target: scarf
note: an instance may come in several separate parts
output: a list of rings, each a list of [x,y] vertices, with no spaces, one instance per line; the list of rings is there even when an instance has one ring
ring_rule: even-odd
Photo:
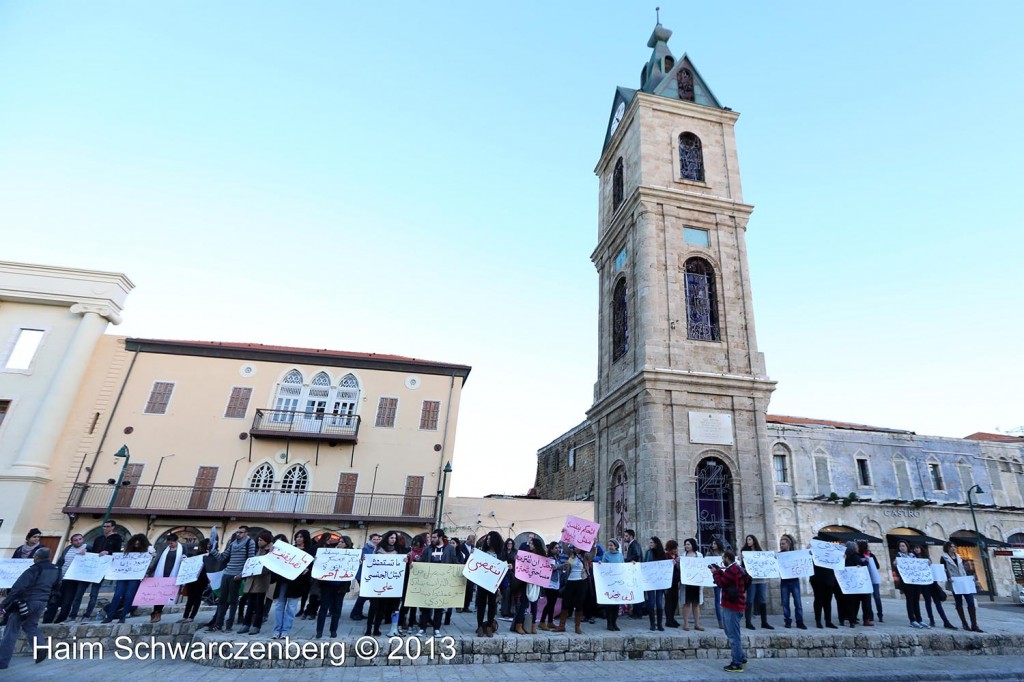
[[[175,555],[173,565],[169,574],[165,575],[165,566],[169,555],[171,551],[169,547],[165,547],[157,562],[156,568],[154,572],[154,577],[176,577],[183,557],[183,552],[180,543],[178,548],[174,553]]]

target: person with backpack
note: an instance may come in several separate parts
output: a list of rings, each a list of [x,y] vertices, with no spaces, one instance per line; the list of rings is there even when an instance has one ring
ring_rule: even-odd
[[[3,636],[0,640],[0,670],[8,668],[19,634],[22,629],[30,641],[33,651],[37,651],[38,621],[49,600],[51,594],[60,581],[60,570],[50,561],[51,556],[49,548],[43,547],[33,552],[33,565],[25,570],[10,589],[6,597],[0,605],[0,613],[7,613],[8,621]],[[36,663],[44,661],[45,654],[36,653]]]
[[[249,528],[245,525],[240,525],[229,541],[224,551],[215,554],[219,564],[224,564],[220,587],[218,606],[213,622],[208,626],[209,631],[230,630],[233,626],[238,604],[241,574],[248,559],[256,556],[256,543],[249,535]]]
[[[723,566],[710,565],[715,584],[722,589],[722,609],[723,625],[731,646],[731,662],[723,669],[728,672],[742,672],[747,660],[742,644],[740,625],[740,619],[745,615],[747,591],[751,583],[751,578],[736,561],[734,553],[730,550],[725,550],[722,555]]]

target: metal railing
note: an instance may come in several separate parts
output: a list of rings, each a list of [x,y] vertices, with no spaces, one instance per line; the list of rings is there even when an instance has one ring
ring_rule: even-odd
[[[191,486],[143,485],[119,491],[112,510],[113,515],[158,515],[184,517],[224,517],[327,519],[358,521],[363,520],[392,520],[418,523],[431,521],[435,515],[436,497],[370,493],[348,493],[311,491],[297,492],[216,487],[196,488]],[[109,484],[80,484],[75,484],[64,509],[64,513],[102,513],[109,503],[115,487]]]
[[[353,441],[357,440],[360,422],[360,415],[346,415],[318,412],[264,409],[257,409],[250,432],[254,436],[269,436],[321,438]]]

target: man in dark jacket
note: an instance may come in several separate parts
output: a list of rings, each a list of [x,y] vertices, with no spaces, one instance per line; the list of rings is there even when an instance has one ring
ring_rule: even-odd
[[[351,620],[362,620],[365,618],[363,614],[363,605],[367,600],[365,597],[357,596],[350,614]],[[362,550],[362,555],[365,556],[374,553],[381,539],[381,534],[374,533],[369,536],[368,542],[364,546]],[[361,583],[362,562],[357,572],[356,581]]]
[[[0,669],[5,669],[9,666],[19,634],[19,630],[23,630],[31,643],[35,653],[37,643],[38,621],[47,604],[54,586],[59,583],[60,571],[50,560],[51,556],[49,548],[43,547],[35,552],[33,556],[34,564],[22,573],[10,590],[2,603],[0,609],[8,612],[9,619],[3,636],[0,640]],[[36,663],[43,661],[46,655],[36,654]],[[20,607],[23,602],[27,607]]]
[[[105,556],[120,552],[122,548],[122,537],[116,530],[116,521],[109,519],[102,524],[103,534],[95,540],[89,552]],[[95,583],[81,583],[77,586],[75,595],[73,599],[73,606],[69,617],[73,619],[77,616],[78,606],[87,588],[90,594],[86,610],[82,620],[86,621],[91,619],[103,581]]]
[[[636,532],[632,529],[625,529],[623,536],[624,551],[623,551],[625,563],[640,563],[643,559],[643,552],[639,543],[636,539]],[[645,610],[645,605],[642,603],[638,604],[633,604],[630,608],[630,617],[636,620],[643,617]]]
[[[452,543],[448,543],[445,533],[441,529],[437,529],[430,534],[430,545],[424,549],[418,561],[431,563],[454,564],[458,563],[456,548]],[[441,626],[443,616],[445,612],[444,608],[429,609],[423,608],[421,611],[419,635],[425,635],[428,625],[432,627],[433,637],[438,638],[442,637]]]
[[[730,550],[726,550],[722,556],[724,569],[716,565],[708,566],[713,573],[714,582],[722,591],[721,603],[722,609],[723,627],[730,643],[732,660],[724,669],[729,672],[742,672],[747,659],[743,650],[740,629],[740,618],[745,614],[746,594],[748,585],[745,572],[735,560],[735,554]]]

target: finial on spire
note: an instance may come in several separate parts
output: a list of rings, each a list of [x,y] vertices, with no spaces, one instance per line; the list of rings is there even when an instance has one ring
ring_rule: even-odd
[[[660,25],[660,6],[656,6],[656,23]]]

